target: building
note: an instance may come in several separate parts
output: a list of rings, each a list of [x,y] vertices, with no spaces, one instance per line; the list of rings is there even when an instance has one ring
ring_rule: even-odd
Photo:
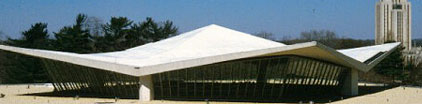
[[[320,96],[330,94],[340,94],[349,96],[358,95],[358,72],[367,72],[395,49],[401,43],[393,43],[350,49],[336,50],[316,42],[309,42],[291,45],[287,45],[258,37],[216,25],[210,25],[157,42],[147,44],[122,51],[102,53],[84,54],[22,48],[0,45],[0,49],[41,58],[52,81],[56,92],[63,94],[71,94],[75,95],[88,94],[101,97],[138,98],[142,101],[147,101],[155,99],[185,99],[202,100],[206,99],[215,100],[256,101],[266,100],[275,101],[283,98],[309,96]]]
[[[412,22],[410,21],[412,20],[411,15],[411,3],[406,0],[380,0],[380,1],[376,3],[375,11],[375,43],[378,44],[384,44],[384,43],[393,41],[396,42],[402,42],[402,46],[406,48],[406,50],[410,50],[412,46],[411,29]]]
[[[422,47],[420,46],[418,47],[413,47],[411,50],[407,51],[403,51],[404,61],[406,62],[404,62],[407,66],[407,64],[411,64],[417,66],[422,63]]]

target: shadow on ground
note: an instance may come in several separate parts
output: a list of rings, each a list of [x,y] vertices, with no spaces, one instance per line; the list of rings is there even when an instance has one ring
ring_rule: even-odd
[[[22,94],[18,96],[35,96],[52,97],[72,97],[76,99],[79,98],[104,98],[121,99],[139,99],[136,97],[123,97],[123,98],[115,96],[107,96],[95,94],[88,94],[90,93],[82,94],[74,94],[74,91],[55,91],[51,92],[46,92],[38,93]]]
[[[264,100],[237,100],[217,99],[208,99],[204,101],[215,101],[220,102],[218,101],[225,102],[254,102],[275,103],[298,103],[300,102],[307,103],[311,101],[317,103],[328,103],[337,101],[350,98],[367,95],[367,94],[371,94],[397,87],[398,86],[359,86],[359,95],[357,96],[349,96],[329,95],[321,94],[320,96],[308,97],[294,97],[282,99]],[[98,98],[127,99],[137,99],[136,97],[128,98],[123,98],[111,96],[104,96],[92,94],[84,94],[76,95],[65,92],[61,91],[63,92],[49,92],[39,93],[23,94],[19,96],[35,96],[56,97],[66,97],[83,98]],[[181,101],[203,101],[205,100],[192,99],[188,99],[178,98],[176,99],[155,99],[158,100]]]

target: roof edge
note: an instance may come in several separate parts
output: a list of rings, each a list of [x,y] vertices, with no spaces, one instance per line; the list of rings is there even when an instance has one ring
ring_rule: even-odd
[[[318,47],[323,49],[329,52],[336,57],[337,57],[346,62],[350,65],[348,66],[354,66],[351,68],[356,69],[362,71],[366,72],[364,71],[367,69],[367,65],[357,60],[343,54],[334,49],[327,46],[318,42],[317,41],[317,45]]]
[[[384,59],[388,56],[402,44],[400,41],[400,44],[397,45],[388,51],[384,53],[382,53],[384,54],[380,56],[368,64],[368,70],[367,68],[366,72],[373,68],[374,67],[378,64]]]
[[[0,45],[0,49],[6,51],[17,53],[30,56],[48,59],[52,60],[65,62],[77,65],[99,69],[107,71],[111,71],[113,72],[125,74],[133,76],[137,75],[133,73],[137,73],[139,71],[136,66],[131,66],[108,62],[95,60],[86,58],[83,58],[66,55],[67,54],[75,54],[77,53],[73,53],[63,52],[63,54],[48,52],[48,50],[31,49],[15,47],[12,46]]]
[[[73,64],[105,70],[129,75],[134,76],[143,76],[158,73],[170,71],[187,68],[210,64],[221,62],[234,60],[238,59],[263,56],[275,53],[305,48],[316,47],[321,49],[336,57],[345,62],[345,66],[346,65],[360,71],[367,72],[383,59],[391,54],[392,50],[397,48],[398,45],[381,56],[369,64],[362,63],[333,49],[318,42],[312,41],[313,42],[308,42],[276,47],[256,50],[225,54],[214,56],[205,57],[180,61],[169,63],[160,64],[140,67],[102,61],[85,58],[73,56],[67,54],[76,54],[64,52],[65,53],[58,53],[50,52],[46,50],[30,49],[16,47],[10,46],[0,45],[0,49],[7,51],[18,53],[26,55],[49,59],[59,61],[61,61]]]
[[[303,48],[316,46],[318,42],[312,41],[314,42],[308,42],[282,46],[272,48],[257,50],[248,51],[235,53],[224,54],[222,55],[205,57],[193,59],[174,62],[173,63],[169,63],[140,67],[140,70],[138,74],[140,76],[148,75],[158,73],[176,70],[180,69],[193,67],[210,64],[221,62],[228,61],[245,58],[256,57],[262,56],[264,55],[278,52],[283,51],[293,50]]]
[[[387,51],[384,54],[377,58],[373,61],[368,64],[366,64],[343,54],[338,51],[333,49],[318,42],[317,41],[317,46],[324,49],[328,51],[337,57],[341,58],[341,59],[349,64],[351,65],[349,66],[355,66],[351,68],[353,68],[363,72],[367,72],[380,62],[386,57],[393,52],[391,51],[395,49],[396,49],[400,44],[397,45],[393,48]]]

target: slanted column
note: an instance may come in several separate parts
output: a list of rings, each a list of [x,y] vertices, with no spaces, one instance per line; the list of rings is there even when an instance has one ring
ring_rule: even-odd
[[[346,75],[346,79],[345,77],[344,83],[342,89],[342,94],[348,96],[354,96],[358,95],[358,70],[354,69],[353,69],[348,73]]]
[[[139,94],[139,100],[142,101],[149,101],[153,100],[154,96],[153,84],[152,79],[152,75],[148,75],[146,76],[141,76],[139,79],[140,83]]]

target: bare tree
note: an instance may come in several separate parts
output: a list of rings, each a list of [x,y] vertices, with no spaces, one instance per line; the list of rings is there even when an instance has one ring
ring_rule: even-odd
[[[102,27],[104,24],[103,20],[98,17],[97,17],[92,16],[88,17],[86,21],[83,24],[85,29],[89,30],[89,33],[93,35],[94,36],[99,36],[103,34],[103,29]]]
[[[2,40],[3,41],[5,38],[4,34],[1,30],[0,33],[0,44]]]
[[[276,40],[272,33],[263,31],[259,32],[254,34],[254,35],[259,37],[271,40]]]

